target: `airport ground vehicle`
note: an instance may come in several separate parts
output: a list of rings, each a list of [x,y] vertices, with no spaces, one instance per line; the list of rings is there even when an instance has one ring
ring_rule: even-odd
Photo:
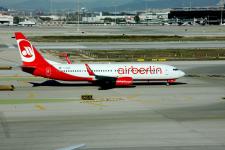
[[[167,84],[175,82],[179,78],[185,75],[185,73],[175,67],[167,65],[147,63],[131,63],[109,64],[63,64],[51,61],[44,58],[37,50],[27,39],[21,32],[16,32],[15,35],[17,42],[20,54],[22,61],[22,65],[21,67],[23,71],[31,74],[35,76],[39,76],[50,79],[66,81],[87,81],[98,84],[102,89],[117,87],[128,87],[132,86],[134,81],[162,81],[167,83]]]

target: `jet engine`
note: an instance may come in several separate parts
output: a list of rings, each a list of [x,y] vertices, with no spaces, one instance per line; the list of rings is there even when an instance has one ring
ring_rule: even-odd
[[[133,83],[133,78],[129,77],[121,77],[117,79],[115,83],[115,86],[118,87],[128,87],[132,85]]]

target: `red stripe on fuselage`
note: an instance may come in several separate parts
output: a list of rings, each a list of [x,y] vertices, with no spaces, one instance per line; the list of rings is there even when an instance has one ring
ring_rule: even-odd
[[[53,66],[50,64],[48,64],[43,67],[39,66],[34,70],[33,75],[37,76],[41,76],[42,77],[56,80],[69,81],[93,81],[93,78],[89,77],[91,78],[85,77],[80,77],[68,74],[61,71],[57,69]]]

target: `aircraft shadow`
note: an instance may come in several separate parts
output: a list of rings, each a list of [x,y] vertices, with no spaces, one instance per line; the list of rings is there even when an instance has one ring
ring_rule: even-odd
[[[28,82],[34,86],[32,87],[80,87],[91,86],[99,87],[100,90],[109,90],[115,88],[113,87],[100,87],[97,84],[85,82],[83,83],[62,83],[55,80],[49,80],[45,81],[41,83],[33,82]],[[129,87],[119,87],[122,88],[133,88],[137,86],[131,86]]]
[[[152,86],[162,85],[166,85],[166,82],[152,82],[146,83],[140,82],[142,83],[134,83],[133,85],[139,86],[143,86],[147,85]],[[176,85],[184,85],[188,83],[180,82],[175,82],[173,83],[168,84],[171,86]]]
[[[62,83],[55,80],[48,80],[43,82],[42,83],[30,82],[28,82],[34,86],[32,87],[35,87],[48,86],[57,87],[55,86],[60,87],[74,87],[78,86],[76,87],[83,86],[97,86],[91,83]]]
[[[62,83],[55,80],[48,80],[41,83],[31,82],[28,82],[33,85],[33,87],[49,86],[54,87],[76,87],[93,86],[99,86],[96,84],[86,82],[82,83]],[[162,85],[166,85],[166,83],[164,82],[154,82],[146,83],[140,82],[142,83],[134,83],[133,86],[127,87],[123,87],[126,88],[135,88],[137,86],[147,86],[145,85],[153,86]],[[183,85],[188,83],[186,83],[180,82],[170,83],[171,86],[176,85]],[[106,89],[112,89],[113,87],[109,88]],[[121,88],[123,88],[122,86]]]

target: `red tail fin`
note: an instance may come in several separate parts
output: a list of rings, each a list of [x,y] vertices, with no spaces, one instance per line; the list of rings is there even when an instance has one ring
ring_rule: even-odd
[[[16,32],[15,35],[15,37],[17,41],[18,47],[23,64],[23,67],[36,67],[42,65],[46,65],[47,62],[46,61],[43,57],[36,49],[27,39],[21,32]]]

